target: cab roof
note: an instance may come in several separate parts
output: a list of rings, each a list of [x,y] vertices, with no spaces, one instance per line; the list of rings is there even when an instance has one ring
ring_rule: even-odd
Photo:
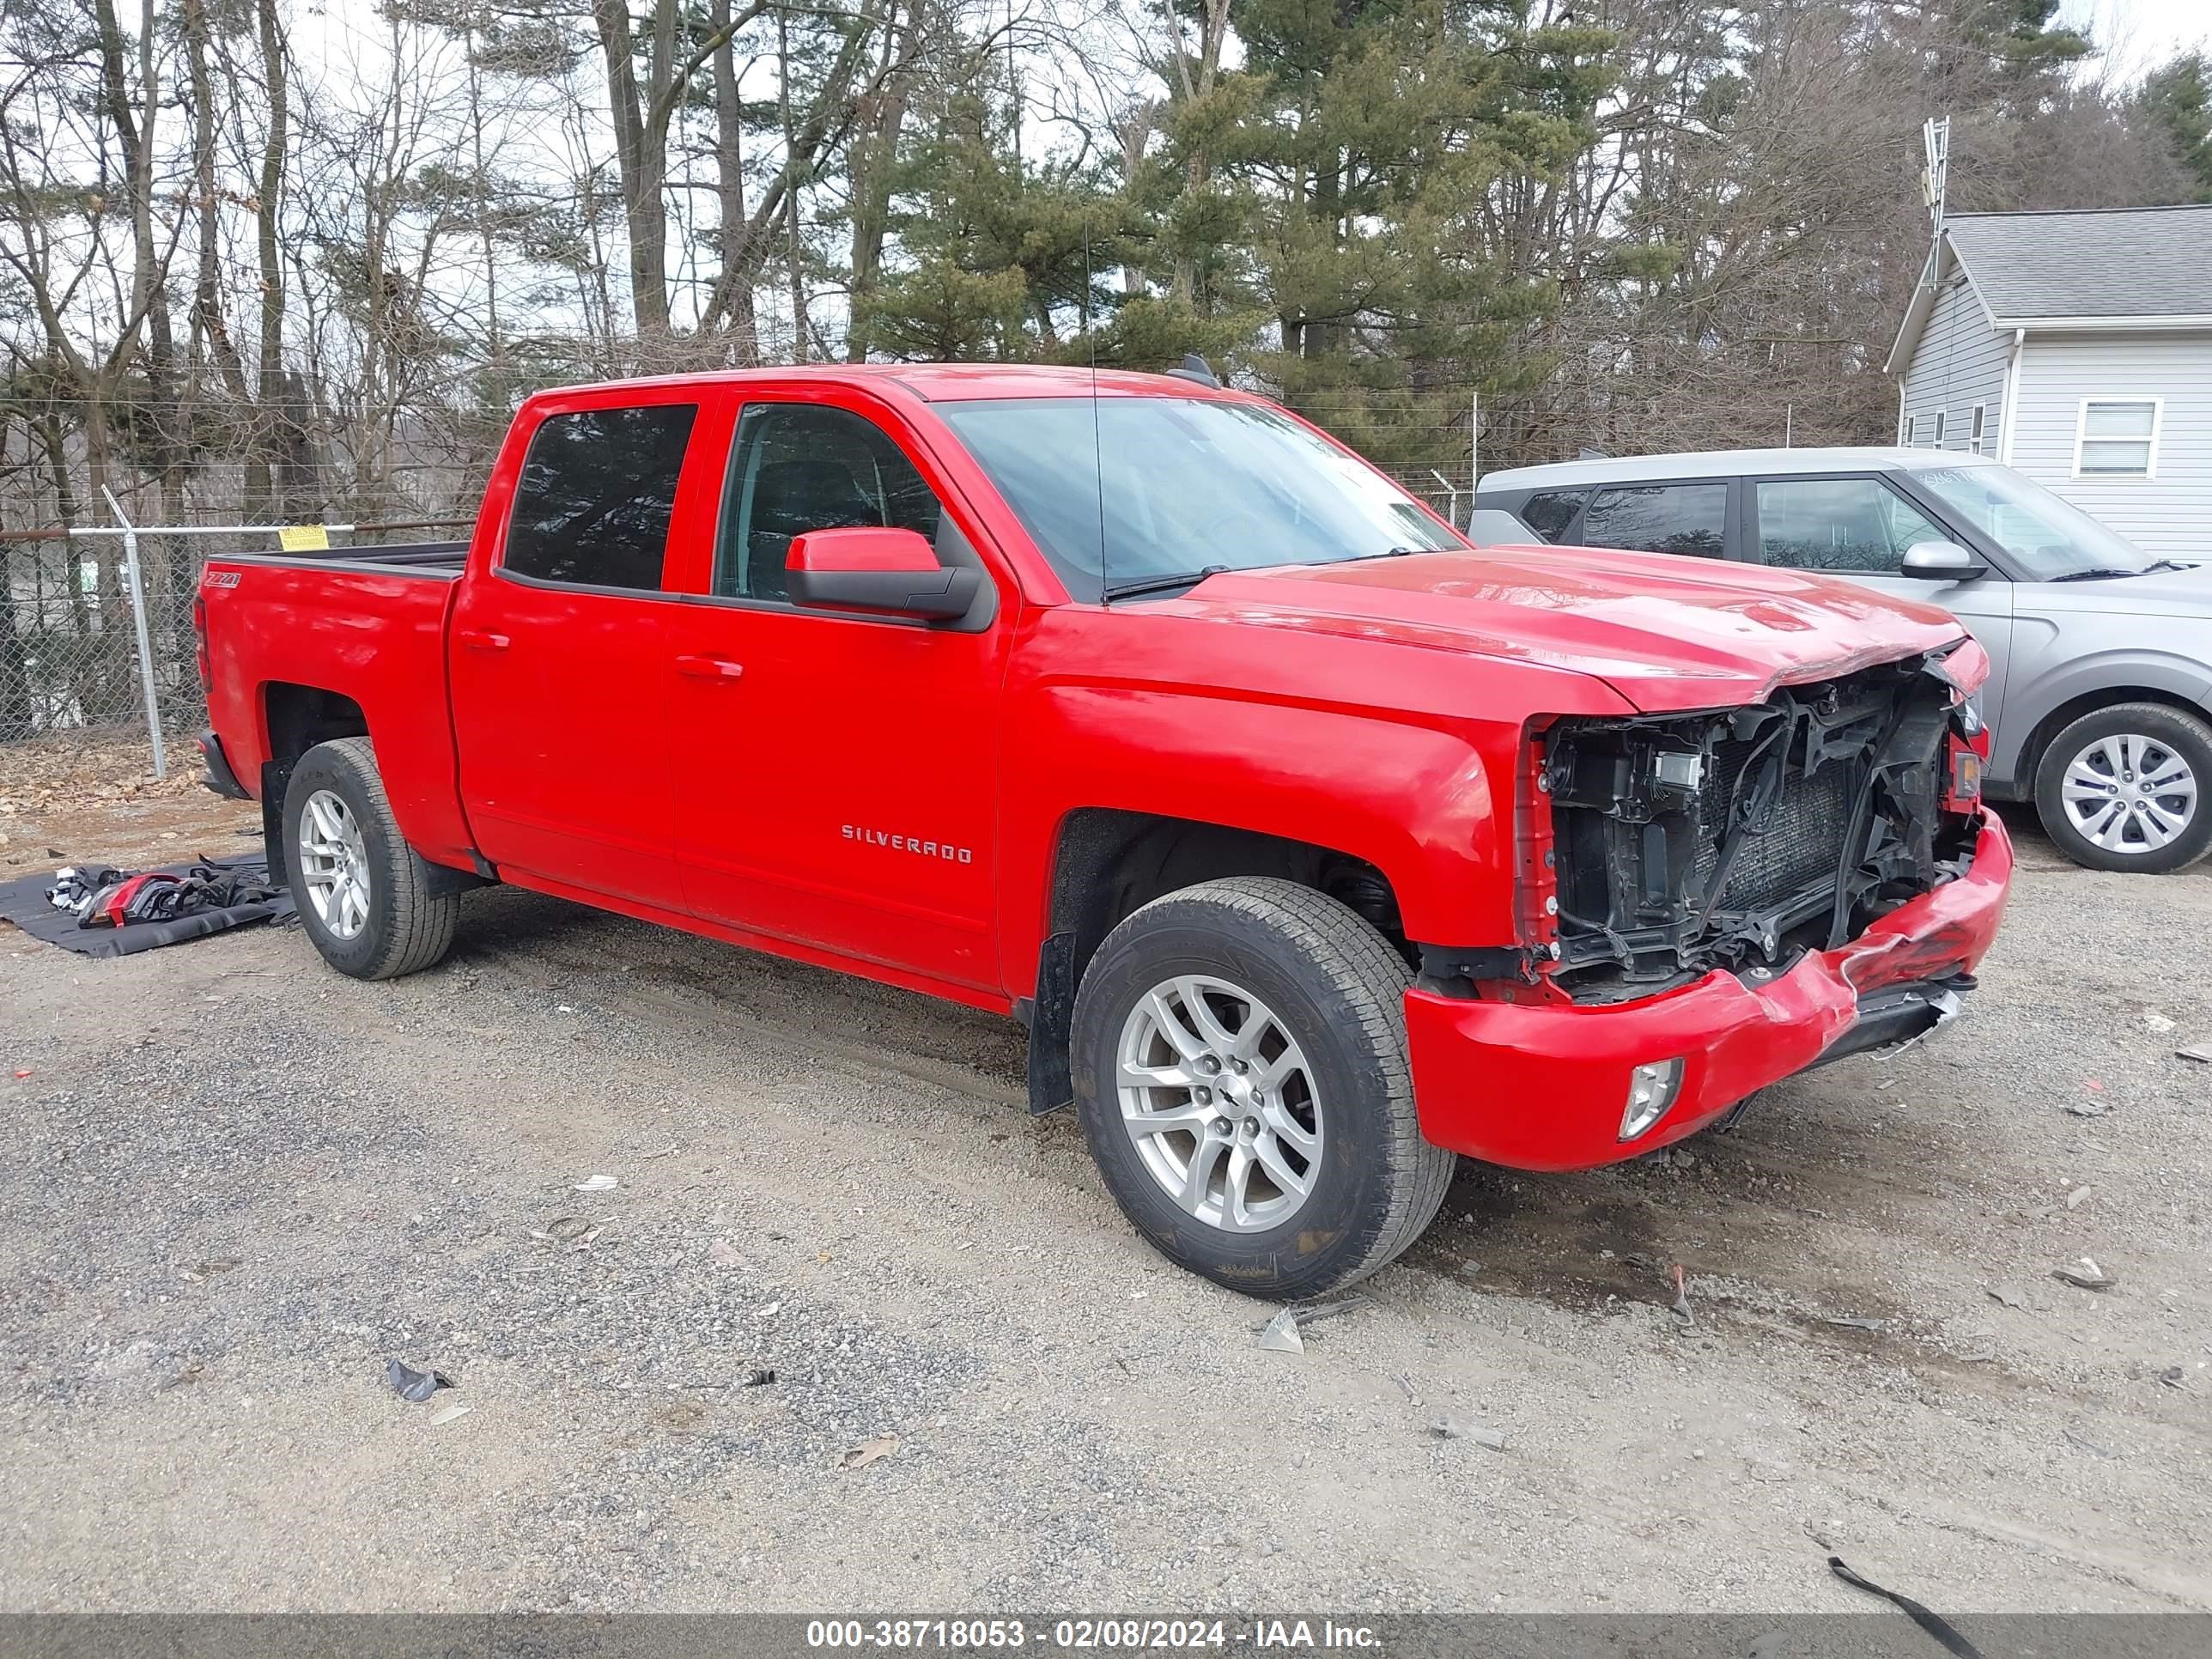
[[[614,387],[663,389],[706,384],[813,381],[829,384],[891,383],[927,402],[1099,396],[1246,399],[1249,395],[1225,387],[1212,387],[1169,374],[1060,365],[964,363],[871,363],[794,366],[707,371],[620,380],[561,389],[564,392],[598,391]]]

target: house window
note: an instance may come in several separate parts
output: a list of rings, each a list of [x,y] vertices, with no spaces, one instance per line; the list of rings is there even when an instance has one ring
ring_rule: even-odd
[[[1980,455],[1985,453],[1985,434],[1986,405],[1978,404],[1972,408],[1969,450],[1972,454]]]
[[[2098,398],[2083,400],[2080,406],[2074,476],[2077,477],[2154,477],[2157,446],[2162,416],[2162,399]]]
[[[1940,449],[1945,447],[1948,410],[1936,411],[1933,423],[1932,447]]]
[[[1917,422],[1917,416],[1908,415],[1904,419],[1902,427],[1901,445],[1905,447],[1912,447],[1915,443]]]

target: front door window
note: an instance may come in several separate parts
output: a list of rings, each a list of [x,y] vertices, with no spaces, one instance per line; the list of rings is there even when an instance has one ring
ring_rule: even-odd
[[[807,404],[756,404],[744,409],[737,433],[717,553],[714,591],[718,596],[784,602],[787,599],[786,564],[791,543],[799,535],[828,529],[883,526],[911,529],[936,543],[943,520],[939,502],[915,468],[890,437],[871,422],[847,410]]]
[[[1760,557],[1766,563],[1802,569],[1878,574],[1899,573],[1905,551],[1917,542],[1948,540],[1947,534],[1878,478],[1765,480],[1757,485]]]

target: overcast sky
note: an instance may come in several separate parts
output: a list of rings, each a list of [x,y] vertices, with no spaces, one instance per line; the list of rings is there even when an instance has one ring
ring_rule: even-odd
[[[2212,46],[2212,0],[2064,0],[2061,15],[2075,27],[2086,26],[2093,41],[2103,50],[2123,79],[2134,79],[2141,71],[2182,50]]]
[[[2136,79],[2144,70],[2184,50],[2201,46],[2212,52],[2212,0],[2062,0],[2061,16],[2070,25],[2085,27],[2122,80]],[[382,58],[388,27],[365,8],[359,13],[344,4],[310,0],[295,11],[292,36],[295,46],[313,64]]]

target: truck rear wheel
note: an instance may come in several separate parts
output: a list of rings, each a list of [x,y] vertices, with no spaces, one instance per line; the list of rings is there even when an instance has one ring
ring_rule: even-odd
[[[285,873],[304,927],[326,962],[343,973],[363,980],[386,980],[419,970],[441,960],[451,945],[459,907],[458,892],[436,893],[433,868],[410,847],[396,823],[368,738],[349,738],[319,744],[301,757],[292,773],[283,807]]]
[[[1071,1048],[1079,1106],[1087,1139],[1110,1191],[1135,1226],[1168,1258],[1225,1286],[1260,1297],[1294,1299],[1341,1288],[1382,1267],[1419,1237],[1442,1203],[1456,1158],[1422,1139],[1413,1102],[1401,1006],[1410,972],[1373,926],[1334,899],[1288,880],[1241,878],[1207,882],[1163,896],[1131,915],[1103,941],[1085,975],[1075,1006]]]

